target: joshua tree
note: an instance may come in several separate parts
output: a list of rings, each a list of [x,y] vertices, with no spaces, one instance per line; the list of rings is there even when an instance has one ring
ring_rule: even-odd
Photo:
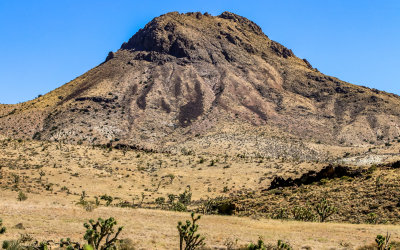
[[[325,222],[326,219],[332,215],[337,212],[337,208],[333,206],[324,198],[315,206],[315,209],[320,218],[320,222]]]
[[[115,249],[115,245],[118,235],[122,232],[123,227],[119,227],[115,233],[114,227],[117,223],[113,217],[104,220],[100,217],[96,223],[94,220],[89,220],[89,223],[85,223],[84,226],[87,229],[84,238],[88,243],[88,245],[92,246],[94,250],[102,250]],[[106,241],[102,244],[103,239]]]
[[[206,239],[199,234],[196,234],[196,233],[198,229],[198,224],[195,223],[202,217],[198,216],[196,217],[193,212],[191,215],[191,219],[192,221],[187,220],[185,224],[180,221],[179,220],[178,225],[177,227],[179,232],[180,242],[180,250],[193,250],[204,245],[204,239]]]

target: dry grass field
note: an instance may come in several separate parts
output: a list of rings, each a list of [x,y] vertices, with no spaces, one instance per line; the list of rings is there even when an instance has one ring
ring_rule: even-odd
[[[380,166],[374,171],[361,177],[333,179],[299,187],[287,187],[266,192],[273,178],[277,176],[297,178],[308,171],[322,169],[327,163],[286,160],[212,154],[176,154],[154,153],[131,150],[126,151],[106,148],[33,141],[9,140],[4,138],[0,142],[1,190],[0,216],[8,230],[0,239],[16,239],[21,234],[28,234],[39,240],[55,240],[68,237],[83,242],[84,222],[92,218],[113,216],[124,228],[122,238],[131,239],[137,249],[176,249],[178,240],[176,225],[178,221],[189,219],[189,213],[160,210],[164,207],[156,204],[155,199],[159,197],[167,198],[169,194],[179,195],[190,185],[193,203],[188,209],[195,209],[202,200],[218,197],[234,200],[237,206],[236,216],[206,215],[200,220],[200,232],[206,236],[207,246],[214,249],[226,249],[227,242],[235,243],[238,248],[254,242],[261,236],[265,242],[275,244],[278,239],[286,240],[296,249],[355,249],[360,246],[373,243],[376,235],[390,232],[394,241],[400,240],[400,227],[396,222],[400,217],[396,206],[400,176],[400,170]],[[288,208],[317,200],[324,193],[340,210],[328,223],[306,222],[271,219],[273,212],[283,208]],[[367,169],[374,163],[386,164],[400,159],[395,153],[400,145],[394,144],[389,147],[383,146],[357,149],[340,148],[336,149],[338,161],[353,164],[354,168]],[[90,212],[78,204],[83,190],[89,202],[105,194],[115,198],[109,207],[103,201]],[[364,211],[378,213],[378,225],[366,224]],[[22,191],[28,196],[25,201],[17,201],[18,191]],[[378,176],[382,184],[378,192],[374,191]],[[136,208],[118,206],[124,202],[135,204]],[[17,223],[23,223],[24,230],[15,228]],[[363,160],[367,163],[361,167],[354,164]],[[357,222],[362,224],[350,224],[345,221]],[[372,152],[373,157],[365,152]],[[242,212],[241,207],[248,207]],[[347,154],[345,158],[338,157]]]
[[[21,234],[27,233],[40,240],[49,239],[58,240],[62,238],[70,237],[77,241],[83,241],[82,236],[84,232],[83,223],[91,218],[114,216],[124,228],[121,238],[130,238],[137,249],[178,249],[178,235],[176,227],[178,221],[189,219],[189,213],[175,212],[146,209],[139,209],[108,207],[100,207],[90,213],[61,197],[30,194],[28,200],[21,202],[16,201],[15,192],[7,191],[2,191],[0,209],[5,226],[9,228],[7,234],[1,236],[1,240],[12,238],[16,238]],[[343,249],[352,249],[367,244],[373,243],[376,234],[392,233],[392,240],[400,241],[400,225],[377,225],[299,222],[262,219],[255,219],[246,217],[206,215],[199,221],[200,227],[199,232],[206,236],[206,243],[208,247],[226,249],[225,245],[227,241],[237,242],[237,246],[247,245],[251,241],[255,242],[260,235],[267,242],[274,243],[279,239],[286,240],[296,249]],[[17,229],[12,227],[21,222],[25,230]]]

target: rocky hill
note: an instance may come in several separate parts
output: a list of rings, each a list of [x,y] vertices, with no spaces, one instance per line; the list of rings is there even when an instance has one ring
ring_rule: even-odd
[[[326,147],[343,146],[363,146],[388,142],[400,136],[400,96],[351,84],[321,73],[306,60],[296,57],[291,50],[268,38],[257,24],[233,13],[225,12],[218,16],[198,13],[181,14],[173,12],[156,18],[139,31],[116,52],[110,52],[105,62],[72,81],[49,93],[34,100],[16,105],[0,105],[0,135],[5,137],[57,141],[81,144],[108,144],[160,151],[189,153],[193,151],[214,153],[255,154],[278,158],[319,159],[328,157],[329,151]]]

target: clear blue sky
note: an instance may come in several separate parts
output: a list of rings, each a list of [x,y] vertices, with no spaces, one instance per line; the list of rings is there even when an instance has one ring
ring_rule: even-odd
[[[152,0],[148,1],[116,0],[0,0],[0,103],[16,103],[32,99],[39,94],[44,94],[82,74],[103,61],[109,51],[115,51],[137,31],[153,18],[161,14],[172,11],[186,12],[193,11],[209,12],[215,16],[226,10],[246,17],[256,22],[270,38],[292,49],[297,56],[307,59],[322,72],[349,82],[400,94],[400,0],[284,0],[280,1],[222,0],[180,1]]]

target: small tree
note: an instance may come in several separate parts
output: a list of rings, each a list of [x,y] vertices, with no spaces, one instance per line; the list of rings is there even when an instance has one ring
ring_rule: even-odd
[[[326,219],[332,215],[337,212],[337,208],[331,205],[329,201],[326,200],[326,198],[323,198],[317,205],[316,203],[315,209],[320,218],[320,222],[325,222]]]
[[[188,186],[187,187],[183,193],[178,195],[180,196],[178,197],[179,201],[180,202],[186,205],[190,204],[192,196],[191,188],[192,187]]]
[[[6,232],[6,228],[4,227],[3,226],[2,219],[0,219],[0,234],[4,234]]]
[[[27,198],[26,194],[21,191],[19,191],[17,198],[19,201],[25,201]]]
[[[205,238],[200,235],[201,234],[196,234],[196,233],[198,229],[198,224],[195,223],[202,217],[200,216],[195,217],[194,213],[191,213],[191,219],[192,221],[187,220],[185,224],[180,221],[178,222],[178,226],[177,226],[179,234],[180,240],[179,245],[180,243],[180,250],[192,250],[202,246],[205,244],[204,241]]]
[[[119,227],[114,235],[114,227],[117,223],[113,217],[111,217],[105,220],[99,218],[95,224],[94,220],[89,220],[89,223],[85,223],[84,226],[87,229],[84,238],[88,243],[88,245],[92,246],[94,250],[102,250],[115,249],[115,245],[118,235],[122,232],[123,227]],[[105,240],[104,244],[101,244],[104,238]]]

